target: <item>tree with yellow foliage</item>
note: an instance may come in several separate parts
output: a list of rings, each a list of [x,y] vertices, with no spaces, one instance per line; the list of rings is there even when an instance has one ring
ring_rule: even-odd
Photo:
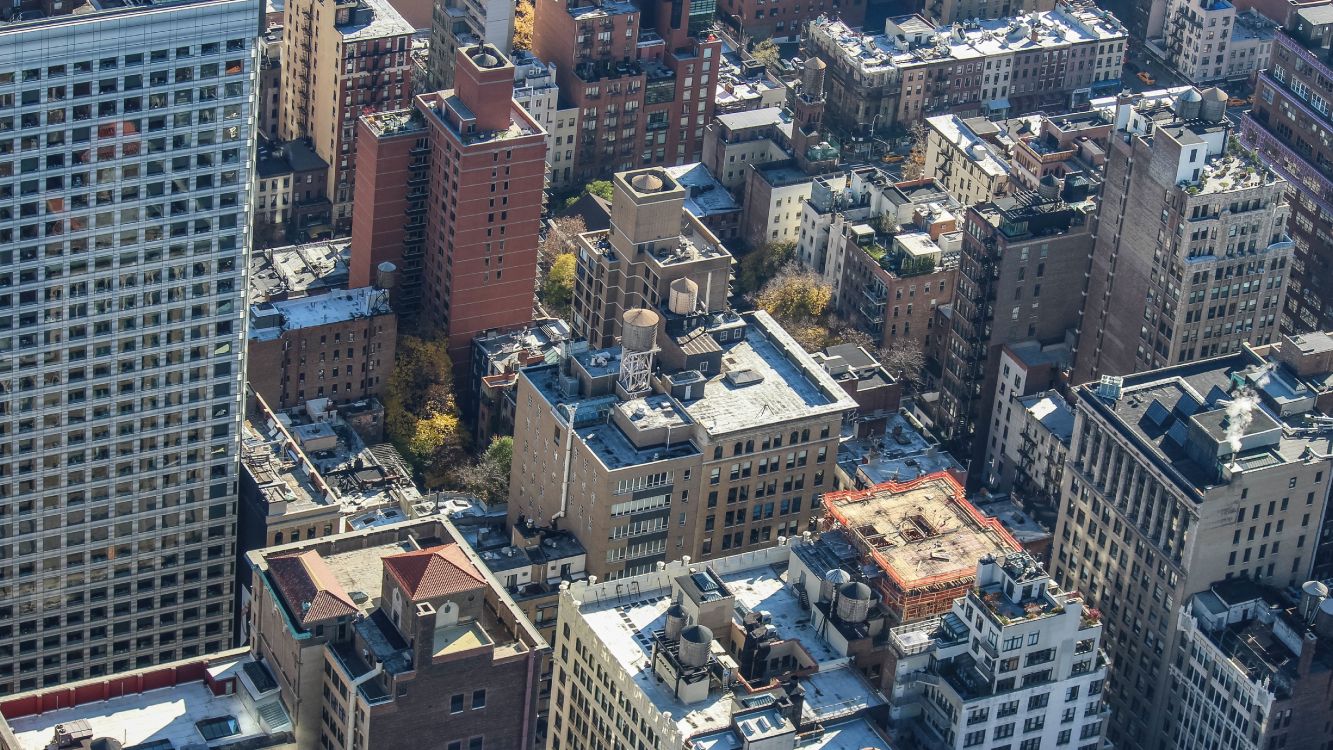
[[[533,0],[518,0],[515,9],[515,21],[512,42],[512,49],[516,51],[527,51],[532,49],[535,15],[535,6]]]
[[[439,486],[447,475],[460,464],[467,439],[455,404],[452,377],[452,364],[447,352],[447,340],[404,335],[398,340],[394,367],[386,390],[385,407],[386,428],[391,441],[423,476],[427,487]]]
[[[759,290],[755,300],[758,307],[766,311],[804,347],[809,350],[823,349],[829,337],[829,329],[827,323],[832,293],[832,286],[813,272],[801,269],[794,264],[788,264]]]

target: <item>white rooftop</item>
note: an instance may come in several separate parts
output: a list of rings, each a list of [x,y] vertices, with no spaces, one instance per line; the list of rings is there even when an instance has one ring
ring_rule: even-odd
[[[981,138],[956,115],[950,114],[928,117],[927,121],[931,128],[939,132],[946,142],[963,152],[969,160],[977,165],[983,172],[992,177],[1005,175],[1010,172],[1008,161],[994,146]]]
[[[371,20],[364,24],[349,24],[339,27],[344,42],[359,41],[401,35],[412,35],[417,30],[386,0],[361,0],[370,10]]]
[[[914,423],[900,412],[889,417],[885,432],[868,438],[844,441],[839,448],[839,464],[860,483],[869,486],[889,481],[907,482],[928,474],[948,470],[960,472],[964,469],[952,455],[940,448],[938,442],[922,433],[920,425]]]
[[[744,430],[785,420],[814,416],[821,413],[833,414],[856,408],[856,404],[792,337],[765,312],[759,310],[747,319],[760,325],[750,325],[744,340],[731,346],[723,354],[723,371],[737,373],[747,370],[763,377],[745,379],[748,384],[736,384],[728,376],[711,378],[704,386],[704,396],[684,405],[690,417],[714,435]]]
[[[779,638],[797,640],[819,665],[819,671],[801,680],[807,694],[803,717],[836,719],[882,703],[854,669],[820,638],[785,578],[775,572],[772,563],[785,560],[790,548],[783,546],[713,562],[715,571],[735,597],[738,607],[769,613]],[[621,667],[629,674],[659,712],[669,712],[683,738],[730,727],[733,704],[729,695],[714,692],[707,700],[689,704],[680,701],[670,686],[655,677],[651,664],[651,633],[665,627],[665,613],[671,602],[670,579],[664,576],[665,585],[637,592],[636,598],[611,596],[600,600],[583,592],[580,613]],[[701,745],[709,750],[722,750],[730,746],[725,743]],[[653,580],[648,575],[635,581]]]
[[[1046,48],[1053,49],[1080,43],[1123,39],[1127,36],[1123,26],[1113,15],[1092,9],[1075,10],[1065,6],[1053,10],[1005,18],[980,20],[925,29],[926,42],[912,45],[908,38],[895,38],[893,18],[886,23],[886,34],[870,35],[841,21],[823,16],[810,23],[810,32],[827,38],[845,62],[869,74],[952,59],[963,61]],[[907,33],[917,33],[920,19],[898,18]]]
[[[342,322],[390,313],[389,296],[387,291],[370,287],[361,288],[331,291],[326,294],[268,303],[272,309],[262,306],[252,306],[250,339],[264,341],[276,339],[285,331]],[[260,323],[275,311],[280,317],[278,324],[261,327]]]
[[[55,725],[81,721],[88,721],[95,738],[106,737],[115,739],[125,747],[160,740],[169,740],[176,749],[209,745],[196,726],[197,722],[224,717],[234,717],[240,732],[225,739],[229,742],[268,734],[241,694],[241,688],[234,694],[217,696],[201,681],[84,704],[69,708],[13,719],[9,723],[18,741],[18,750],[45,750],[53,738]]]

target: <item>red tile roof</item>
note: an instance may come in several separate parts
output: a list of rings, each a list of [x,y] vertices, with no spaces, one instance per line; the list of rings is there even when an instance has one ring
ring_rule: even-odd
[[[427,549],[390,556],[383,559],[385,567],[397,581],[411,601],[420,601],[444,597],[486,586],[486,580],[458,545],[452,543]]]
[[[358,608],[325,562],[316,551],[310,550],[305,552],[281,554],[268,558],[268,575],[300,626],[304,628],[316,623],[340,617],[354,615]]]

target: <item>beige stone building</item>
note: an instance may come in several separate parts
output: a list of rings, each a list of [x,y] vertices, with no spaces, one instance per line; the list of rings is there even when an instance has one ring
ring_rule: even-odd
[[[691,555],[697,559],[763,547],[810,529],[817,495],[833,487],[838,441],[844,417],[857,407],[853,400],[766,312],[742,315],[728,313],[687,321],[666,321],[653,349],[660,347],[661,368],[643,390],[631,390],[638,352],[630,345],[576,352],[555,363],[526,368],[519,375],[509,516],[511,523],[535,522],[570,529],[586,547],[588,572],[604,578],[638,574],[660,561]],[[661,317],[649,310],[634,310],[629,317]],[[673,335],[678,325],[690,327]]]
[[[626,310],[639,307],[656,308],[667,303],[671,282],[688,277],[697,287],[695,298],[700,312],[716,313],[727,309],[732,256],[705,224],[686,210],[687,189],[663,169],[652,168],[615,174],[610,229],[582,234],[577,238],[579,271],[576,277],[572,321],[575,335],[586,339],[594,347],[610,346],[619,335],[621,317]]]
[[[1158,748],[1170,740],[1161,728],[1183,709],[1171,699],[1168,666],[1177,660],[1182,606],[1191,595],[1207,590],[1216,581],[1246,579],[1283,588],[1328,575],[1321,540],[1329,535],[1326,505],[1333,465],[1328,452],[1328,430],[1312,419],[1316,395],[1295,367],[1264,358],[1247,346],[1230,356],[1175,366],[1078,387],[1072,443],[1064,470],[1052,563],[1055,578],[1104,613],[1105,641],[1113,667],[1108,701],[1116,715],[1109,725],[1109,739],[1119,748]]]
[[[984,203],[1009,195],[1011,182],[1011,168],[1008,157],[998,144],[987,139],[986,135],[997,131],[996,125],[981,117],[964,120],[951,114],[927,118],[927,140],[924,175],[937,179],[963,206]]]
[[[414,28],[385,0],[336,0],[331,4],[309,0],[289,0],[284,7],[282,66],[283,85],[279,137],[284,141],[310,137],[315,152],[329,165],[326,192],[333,205],[333,223],[338,230],[350,227],[354,182],[356,119],[363,114],[406,108],[411,96],[410,70],[412,65],[409,53]]]

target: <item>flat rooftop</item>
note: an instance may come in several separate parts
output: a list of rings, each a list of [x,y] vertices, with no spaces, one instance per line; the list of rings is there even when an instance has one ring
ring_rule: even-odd
[[[984,518],[963,496],[961,486],[946,475],[934,474],[906,484],[888,483],[865,490],[827,493],[823,504],[859,544],[877,554],[885,571],[908,587],[934,580],[968,577],[976,573],[976,561],[988,555],[1002,555],[1018,549],[1017,541],[994,519]]]
[[[741,206],[732,195],[701,162],[664,168],[687,192],[684,208],[694,216],[701,219],[711,216],[740,212]]]
[[[77,722],[86,722],[94,738],[112,738],[125,748],[152,743],[168,742],[176,750],[195,748],[266,737],[290,729],[290,722],[280,709],[274,716],[276,727],[270,727],[252,707],[251,697],[242,695],[249,687],[241,680],[232,694],[215,695],[203,678],[193,681],[43,713],[13,718],[8,722],[18,742],[17,750],[48,750],[58,724],[69,728]],[[236,672],[249,657],[240,657],[208,666],[208,671],[217,675]],[[213,736],[207,736],[200,730],[202,725]]]
[[[686,403],[685,409],[689,416],[714,435],[745,430],[785,420],[837,413],[856,408],[856,403],[767,312],[760,311],[743,316],[750,325],[745,339],[724,348],[723,361],[724,373],[705,382],[703,397]],[[747,371],[762,376],[761,380],[738,384],[727,374]]]
[[[249,301],[253,304],[323,293],[333,288],[345,287],[349,278],[350,240],[340,239],[254,251],[250,256]]]
[[[715,571],[735,597],[738,608],[770,613],[779,638],[797,641],[821,669],[800,681],[807,694],[803,718],[840,717],[883,704],[876,694],[811,627],[809,611],[803,609],[785,575],[785,563],[790,548],[785,546],[736,557],[738,569]],[[670,687],[656,678],[651,667],[651,634],[665,627],[665,613],[671,602],[672,589],[669,584],[626,596],[593,599],[584,594],[580,612],[622,669],[626,671],[658,710],[670,713],[683,737],[727,729],[732,712],[731,694],[714,691],[707,700],[685,705]],[[728,745],[704,745],[697,747],[713,749]],[[733,613],[733,622],[741,622]]]
[[[1062,396],[1050,394],[1035,394],[1018,399],[1019,404],[1024,408],[1030,417],[1038,422],[1057,439],[1067,446],[1071,443],[1074,423],[1074,416],[1069,405]]]
[[[369,318],[391,313],[388,291],[371,287],[362,287],[357,289],[335,290],[317,296],[278,301],[251,306],[251,322],[249,339],[259,341],[269,341],[277,339],[285,332]]]
[[[1302,461],[1307,449],[1318,455],[1333,453],[1333,431],[1298,429],[1304,414],[1281,418],[1271,407],[1269,389],[1282,390],[1281,379],[1261,376],[1272,364],[1247,347],[1235,354],[1123,377],[1119,399],[1098,395],[1098,383],[1080,385],[1075,392],[1079,401],[1140,446],[1151,459],[1185,491],[1201,502],[1207,489],[1227,482],[1219,473],[1219,459],[1223,454],[1232,455],[1227,464],[1231,473],[1279,468]],[[1251,421],[1237,433],[1242,449],[1238,452],[1198,444],[1200,440],[1225,441],[1226,430],[1223,424],[1227,403],[1248,394],[1255,397]]]
[[[957,115],[949,114],[929,117],[927,121],[931,128],[939,132],[946,142],[962,152],[968,160],[975,164],[987,175],[994,177],[1010,174],[1009,160],[990,143],[982,139]]]
[[[344,42],[361,41],[385,37],[414,34],[416,30],[387,0],[359,0],[357,11],[353,16],[356,21],[338,27]],[[362,7],[366,8],[368,12],[360,12]]]
[[[842,441],[838,450],[838,461],[842,470],[863,486],[871,486],[887,482],[907,482],[926,475],[943,471],[964,472],[963,466],[949,453],[941,449],[937,441],[924,431],[924,427],[903,412],[889,416],[884,433],[865,438]]]

